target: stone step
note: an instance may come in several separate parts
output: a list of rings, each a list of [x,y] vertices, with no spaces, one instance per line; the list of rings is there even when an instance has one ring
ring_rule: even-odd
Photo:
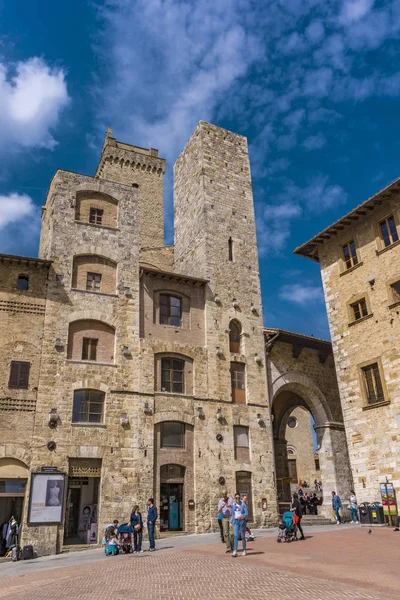
[[[332,525],[333,521],[321,515],[304,515],[301,520],[302,525],[312,526],[325,525]]]

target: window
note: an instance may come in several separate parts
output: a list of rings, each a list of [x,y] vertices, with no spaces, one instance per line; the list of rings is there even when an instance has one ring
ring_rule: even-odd
[[[185,428],[185,424],[178,422],[165,422],[161,424],[161,448],[184,448]]]
[[[29,277],[24,275],[19,275],[17,281],[17,289],[21,291],[27,291],[29,288]]]
[[[179,465],[170,464],[161,466],[160,471],[160,476],[161,480],[178,478],[183,478],[185,474],[185,467]]]
[[[86,290],[89,291],[100,291],[101,287],[101,274],[87,272],[86,286]]]
[[[290,428],[296,428],[297,425],[297,421],[296,417],[290,416],[288,420],[287,425]]]
[[[396,226],[393,215],[390,215],[380,222],[379,224],[381,235],[382,240],[385,247],[388,247],[399,239]]]
[[[160,324],[169,325],[176,327],[180,327],[181,323],[181,298],[169,295],[161,294],[160,297]]]
[[[87,389],[83,390],[76,390],[74,393],[72,423],[102,423],[103,419],[104,403],[105,395],[103,392],[96,390]]]
[[[233,241],[231,237],[230,237],[228,241],[228,259],[231,263],[233,260]]]
[[[88,338],[83,338],[82,349],[82,360],[86,360],[97,361],[97,355],[98,339]]]
[[[232,400],[234,403],[245,404],[246,399],[245,396],[245,364],[236,362],[231,362],[231,378]]]
[[[11,389],[28,389],[29,379],[30,366],[31,362],[11,361],[10,370],[9,382],[8,387]]]
[[[235,459],[244,462],[248,461],[250,459],[249,444],[249,431],[247,427],[241,426],[234,426],[234,439]]]
[[[399,302],[400,300],[400,280],[390,285],[391,289],[393,298],[395,302]]]
[[[184,361],[179,359],[167,358],[163,358],[161,361],[161,391],[183,394],[184,392]]]
[[[342,247],[343,252],[343,256],[346,269],[350,269],[352,267],[357,265],[358,261],[355,243],[354,240],[351,240]]]
[[[352,311],[352,316],[354,317],[354,321],[356,321],[368,315],[368,311],[365,298],[363,298],[358,301],[349,305]]]
[[[240,353],[240,345],[241,337],[240,339],[241,332],[241,328],[240,324],[236,321],[231,321],[229,328],[229,333],[230,353]]]
[[[319,458],[315,458],[315,470],[318,471],[320,470],[320,462]]]
[[[94,224],[98,224],[100,225],[102,224],[103,216],[103,210],[90,207],[89,218],[89,222]]]
[[[373,363],[361,368],[362,375],[363,381],[367,402],[370,405],[385,401],[385,400],[378,363]]]

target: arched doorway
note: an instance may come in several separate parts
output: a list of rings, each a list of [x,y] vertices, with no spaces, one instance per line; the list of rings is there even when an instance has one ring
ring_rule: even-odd
[[[340,407],[331,406],[314,382],[305,376],[294,372],[290,372],[283,375],[273,383],[273,396],[272,411],[278,502],[280,512],[288,508],[291,496],[290,484],[293,478],[293,466],[288,464],[292,459],[288,457],[288,436],[287,431],[291,429],[288,423],[298,421],[300,414],[307,417],[312,414],[315,432],[315,448],[318,452],[318,458],[323,489],[323,503],[319,513],[331,517],[331,491],[334,490],[344,499],[348,498],[352,485],[352,481],[343,422],[340,418],[341,414]],[[315,455],[313,446],[308,448],[310,467],[309,475],[313,480],[307,483],[313,484],[315,469]],[[297,478],[302,476],[298,471],[299,461],[296,461]]]
[[[27,465],[18,459],[12,458],[0,458],[0,527],[3,527],[13,517],[21,527],[23,521],[24,501],[29,472]],[[5,555],[8,550],[6,540],[0,535],[0,557]]]

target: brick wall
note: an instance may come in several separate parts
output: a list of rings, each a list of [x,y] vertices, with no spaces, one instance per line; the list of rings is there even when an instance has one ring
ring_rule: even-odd
[[[116,284],[117,264],[113,261],[99,256],[89,255],[74,257],[72,280],[72,287],[82,290],[86,290],[87,278],[87,273],[95,273],[101,275],[100,292],[103,293],[116,294]]]
[[[118,211],[117,202],[111,197],[100,193],[90,192],[81,192],[77,194],[76,203],[76,211],[75,216],[76,220],[86,223],[90,223],[90,209],[98,209],[103,211],[101,219],[101,225],[95,224],[92,226],[101,227],[105,227],[116,228],[118,225]]]
[[[115,329],[105,323],[88,319],[71,322],[69,327],[68,338],[68,344],[67,357],[69,360],[82,361],[83,338],[97,339],[97,362],[102,363],[113,363],[115,356]]]

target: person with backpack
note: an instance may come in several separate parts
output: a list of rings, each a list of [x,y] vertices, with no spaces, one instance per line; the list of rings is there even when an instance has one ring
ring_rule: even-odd
[[[336,493],[335,491],[332,491],[332,508],[335,514],[337,522],[337,526],[338,525],[342,524],[342,518],[341,520],[340,509],[344,507],[343,506],[340,498]]]

